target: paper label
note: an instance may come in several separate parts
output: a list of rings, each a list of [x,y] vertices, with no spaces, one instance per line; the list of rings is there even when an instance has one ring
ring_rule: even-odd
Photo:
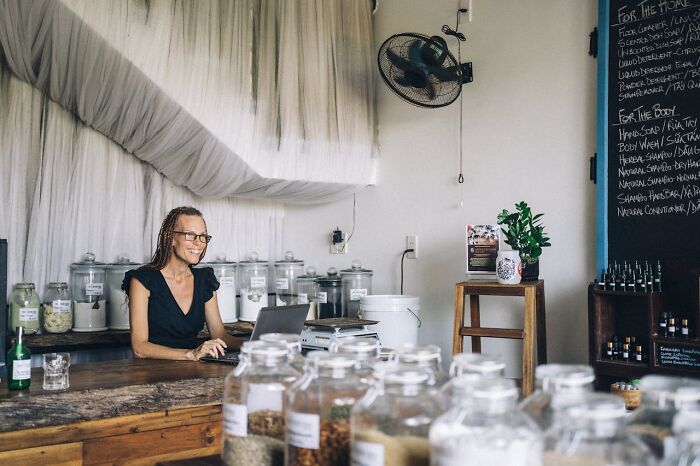
[[[307,293],[299,293],[298,296],[298,301],[297,299],[298,304],[308,304],[309,302]]]
[[[34,321],[38,320],[38,308],[19,308],[19,319],[21,322]]]
[[[52,303],[53,311],[56,312],[66,312],[70,311],[71,305],[71,301],[69,300],[53,300]]]
[[[12,378],[15,380],[25,380],[30,379],[31,365],[31,359],[25,360],[17,360],[13,361]]]
[[[251,277],[250,279],[251,287],[254,288],[265,288],[266,286],[266,277],[262,276],[263,277]]]
[[[287,436],[288,444],[299,448],[312,449],[319,449],[320,425],[320,419],[319,415],[293,412],[288,412],[287,419]]]
[[[682,328],[681,333],[682,331],[682,335],[688,335],[689,333],[689,329],[687,328]]]
[[[224,418],[223,422],[224,428],[224,433],[240,437],[247,437],[247,409],[245,405],[224,403],[224,410],[223,414]]]
[[[249,384],[246,402],[247,410],[251,413],[262,410],[269,410],[283,412],[283,394],[284,386],[280,384]]]
[[[317,294],[317,299],[318,303],[324,304],[327,303],[327,292],[325,292],[319,291]]]
[[[352,443],[351,456],[351,466],[384,466],[385,462],[384,455],[384,446],[380,444],[357,440]]]
[[[218,280],[220,284],[221,287],[234,287],[235,283],[235,278],[233,277],[219,277]]]
[[[86,284],[86,296],[101,296],[103,293],[103,283],[90,283]]]
[[[276,289],[279,290],[285,290],[289,289],[289,280],[286,278],[280,278],[276,279]]]
[[[367,289],[351,289],[350,292],[350,300],[353,301],[359,301],[361,297],[367,296]]]

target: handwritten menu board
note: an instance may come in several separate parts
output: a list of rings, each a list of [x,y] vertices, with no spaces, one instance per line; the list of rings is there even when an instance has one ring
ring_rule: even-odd
[[[658,349],[658,362],[659,366],[678,366],[686,368],[693,368],[700,369],[700,348],[673,346],[665,344],[659,344]]]
[[[608,83],[608,249],[610,259],[646,259],[700,258],[700,74],[700,0],[610,0],[609,20]]]

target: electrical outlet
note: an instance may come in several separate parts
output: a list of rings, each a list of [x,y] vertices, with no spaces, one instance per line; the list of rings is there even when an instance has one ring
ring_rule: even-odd
[[[342,235],[342,241],[334,244],[333,233],[329,234],[330,254],[348,254],[348,248],[347,244],[348,234],[343,232]]]
[[[417,259],[418,255],[418,236],[414,235],[410,235],[406,237],[406,249],[413,249],[413,251],[406,253],[406,259]]]

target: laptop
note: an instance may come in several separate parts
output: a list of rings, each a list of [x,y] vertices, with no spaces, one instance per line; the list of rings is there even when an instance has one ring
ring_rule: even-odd
[[[260,310],[251,335],[250,340],[257,340],[262,335],[268,333],[287,333],[300,334],[303,328],[309,309],[309,304],[271,307],[264,307]],[[222,357],[205,356],[199,359],[201,361],[236,365],[239,361],[239,349],[227,351]]]

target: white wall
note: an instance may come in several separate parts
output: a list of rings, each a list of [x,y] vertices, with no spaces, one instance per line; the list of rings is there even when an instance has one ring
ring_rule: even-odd
[[[378,82],[379,139],[381,156],[379,184],[357,193],[357,225],[346,256],[329,255],[327,241],[330,231],[337,225],[349,233],[352,225],[352,199],[317,207],[287,207],[283,247],[294,250],[296,256],[324,271],[328,266],[345,267],[356,257],[374,271],[374,294],[399,293],[400,258],[407,234],[419,235],[419,259],[406,262],[405,294],[419,295],[425,324],[419,334],[420,341],[439,344],[446,355],[450,353],[455,283],[464,280],[464,231],[466,223],[494,223],[497,213],[524,199],[538,212],[542,212],[553,246],[543,252],[540,273],[546,284],[548,347],[549,361],[580,362],[587,361],[587,282],[594,276],[595,230],[594,186],[588,179],[588,158],[595,149],[595,60],[588,56],[588,35],[596,22],[595,0],[474,0],[474,20],[461,26],[468,39],[462,49],[463,61],[473,61],[475,81],[464,86],[464,206],[459,208],[460,190],[456,182],[458,171],[459,102],[442,109],[421,109],[405,103],[391,93],[383,82]],[[444,23],[454,27],[457,1],[382,0],[375,18],[375,41],[378,46],[393,33],[410,31],[437,35]],[[482,298],[482,326],[522,326],[521,300],[514,298]],[[509,374],[518,374],[519,345],[514,342],[485,340],[484,350],[506,354]],[[455,40],[448,39],[451,49],[456,52]]]

